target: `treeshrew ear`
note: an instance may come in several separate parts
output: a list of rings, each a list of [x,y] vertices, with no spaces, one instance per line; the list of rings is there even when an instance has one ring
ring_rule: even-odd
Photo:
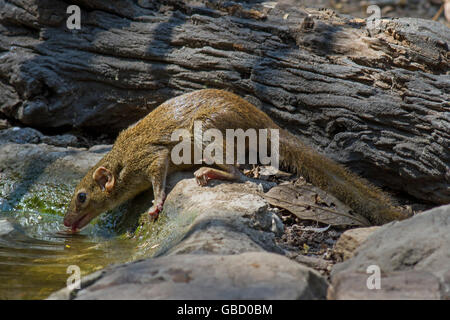
[[[101,166],[97,168],[93,174],[93,178],[97,183],[103,191],[110,192],[113,188],[115,184],[115,180],[114,176],[112,172],[106,168],[102,166]]]

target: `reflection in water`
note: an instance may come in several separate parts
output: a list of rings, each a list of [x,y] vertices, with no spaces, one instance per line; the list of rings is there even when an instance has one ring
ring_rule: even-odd
[[[52,214],[42,214],[35,212],[12,211],[8,212],[0,212],[0,299],[40,299],[45,298],[51,293],[66,286],[67,279],[71,274],[67,274],[67,266],[76,265],[80,267],[82,275],[89,274],[110,264],[124,262],[129,259],[135,245],[134,241],[118,239],[115,235],[96,225],[90,225],[79,234],[72,235],[63,232],[62,217]]]

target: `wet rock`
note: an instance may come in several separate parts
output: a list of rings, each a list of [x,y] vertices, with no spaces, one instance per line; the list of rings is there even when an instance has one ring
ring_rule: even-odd
[[[369,236],[365,242],[358,248],[354,257],[342,263],[335,265],[332,271],[332,285],[335,291],[340,292],[345,288],[346,296],[358,295],[361,285],[356,289],[352,283],[357,273],[365,273],[366,279],[370,274],[366,273],[368,267],[372,265],[379,267],[381,274],[381,288],[389,286],[390,290],[395,292],[396,297],[409,297],[414,294],[410,292],[413,287],[418,288],[423,286],[423,282],[427,282],[426,289],[417,295],[425,294],[426,290],[435,291],[435,280],[425,280],[434,277],[440,286],[440,293],[438,297],[448,299],[450,295],[450,256],[448,248],[450,247],[450,205],[446,205],[424,212],[404,221],[391,223],[381,227],[378,231]],[[391,282],[388,274],[396,272],[395,276],[408,280],[395,281]],[[430,276],[418,275],[411,273],[413,271],[429,273]],[[354,292],[348,292],[354,287]],[[361,299],[367,295],[360,295]],[[340,275],[346,272],[346,276]],[[434,293],[431,297],[437,297]]]
[[[53,293],[45,300],[68,300],[75,297],[76,295],[76,291],[68,287],[66,287]],[[96,281],[101,278],[105,271],[104,269],[97,271],[83,277],[82,278],[80,282],[80,288],[82,288],[86,287],[90,285]]]
[[[14,227],[8,220],[4,219],[0,219],[0,236],[3,236],[8,234],[14,230]]]
[[[342,261],[346,260],[352,257],[359,246],[366,241],[369,236],[381,227],[373,226],[375,227],[361,228],[351,229],[344,232],[340,237],[336,243],[333,251],[336,257]]]
[[[318,273],[287,258],[276,254],[261,252],[254,252],[235,255],[209,255],[187,254],[162,257],[109,268],[100,279],[90,286],[78,292],[76,299],[323,299],[326,293],[327,283]]]

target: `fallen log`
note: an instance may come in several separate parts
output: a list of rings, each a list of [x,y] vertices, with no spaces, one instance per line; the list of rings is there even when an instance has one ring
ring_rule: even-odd
[[[368,30],[366,20],[337,15],[331,10],[301,9],[289,1],[271,2],[248,1],[243,3],[219,1],[142,1],[72,0],[81,10],[81,29],[67,29],[68,4],[62,1],[0,0],[0,116],[13,122],[41,129],[46,128],[95,130],[99,132],[116,132],[142,117],[166,99],[192,90],[210,87],[226,89],[239,94],[267,112],[274,120],[320,151],[374,182],[409,194],[419,199],[436,203],[450,203],[450,120],[449,29],[438,22],[407,18],[381,19],[379,28]]]

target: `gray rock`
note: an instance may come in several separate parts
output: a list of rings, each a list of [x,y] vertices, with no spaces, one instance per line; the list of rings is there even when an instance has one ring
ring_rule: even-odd
[[[445,297],[441,291],[439,279],[429,272],[409,270],[409,271],[390,272],[383,275],[380,289],[368,289],[367,284],[367,280],[370,275],[366,273],[361,273],[349,271],[339,273],[333,280],[333,285],[328,288],[327,299],[332,300],[403,300],[407,299],[418,300],[431,300],[444,299]]]
[[[22,180],[33,179],[59,181],[65,181],[64,178],[69,177],[77,179],[81,178],[93,165],[103,157],[106,152],[110,150],[110,146],[98,147],[92,150],[76,148],[65,148],[42,144],[28,144],[6,143],[0,145],[0,170],[5,178],[14,176]]]
[[[6,235],[13,231],[14,229],[14,227],[8,220],[4,219],[0,219],[0,236]]]
[[[12,136],[8,134],[10,138],[15,137],[15,142],[0,141],[0,209],[5,210],[17,209],[26,210],[36,210],[33,206],[33,199],[39,198],[47,210],[53,211],[57,210],[61,211],[69,199],[67,198],[77,183],[94,164],[99,161],[106,152],[110,150],[110,146],[98,146],[92,149],[72,148],[65,148],[44,144],[29,144],[31,135],[21,136]],[[18,129],[19,133],[24,131]]]
[[[36,130],[32,128],[27,128],[13,127],[0,131],[0,143],[4,144],[5,143],[11,143],[24,144],[29,143],[36,144],[40,142],[43,134]]]
[[[374,227],[360,228],[351,229],[346,231],[340,236],[333,249],[333,252],[336,258],[342,261],[346,260],[352,257],[359,246],[366,241],[369,236],[381,227],[375,226]]]
[[[44,136],[41,138],[41,142],[44,143],[52,145],[65,147],[70,146],[75,147],[79,146],[78,138],[76,136],[69,134],[62,134],[64,135],[48,136]]]
[[[198,186],[194,179],[186,179],[177,183],[175,187],[170,191],[165,204],[163,214],[171,215],[178,214],[195,214],[196,218],[189,227],[189,231],[184,235],[183,240],[177,245],[169,249],[166,254],[194,253],[223,254],[234,254],[251,251],[262,251],[266,250],[280,253],[284,252],[274,243],[273,223],[274,213],[270,211],[267,203],[258,193],[261,189],[253,183],[227,183],[213,182],[207,187]]]
[[[326,281],[315,271],[290,260],[284,256],[262,252],[254,252],[235,255],[202,255],[192,254],[161,257],[110,268],[93,284],[78,292],[76,299],[245,299],[323,299],[326,293],[327,285]]]
[[[77,290],[76,289],[74,290],[68,287],[66,287],[53,293],[45,300],[66,300],[73,299],[76,295]],[[80,282],[80,288],[84,288],[90,285],[96,281],[101,278],[105,271],[104,269],[97,271],[83,277],[82,278]]]
[[[422,213],[404,221],[391,223],[384,226],[370,235],[357,251],[354,257],[340,264],[335,265],[332,271],[332,285],[337,286],[340,281],[339,286],[351,287],[351,285],[342,284],[343,280],[340,274],[344,272],[365,273],[369,265],[375,265],[379,267],[382,275],[381,280],[381,286],[386,285],[390,282],[384,278],[384,274],[403,272],[405,277],[412,271],[417,271],[429,273],[439,281],[441,290],[440,297],[449,299],[450,295],[450,205],[446,205]],[[390,290],[397,290],[397,296],[408,296],[409,289],[403,285]],[[410,280],[418,279],[417,286],[425,278],[413,276]],[[353,281],[350,275],[346,281]],[[366,278],[370,275],[366,274]]]
[[[73,135],[69,134],[58,135],[52,136],[47,136],[35,129],[26,127],[25,128],[17,127],[13,127],[0,131],[0,144],[9,143],[25,144],[29,143],[33,144],[44,143],[50,145],[65,147],[70,146],[76,147],[79,146],[78,138]]]

